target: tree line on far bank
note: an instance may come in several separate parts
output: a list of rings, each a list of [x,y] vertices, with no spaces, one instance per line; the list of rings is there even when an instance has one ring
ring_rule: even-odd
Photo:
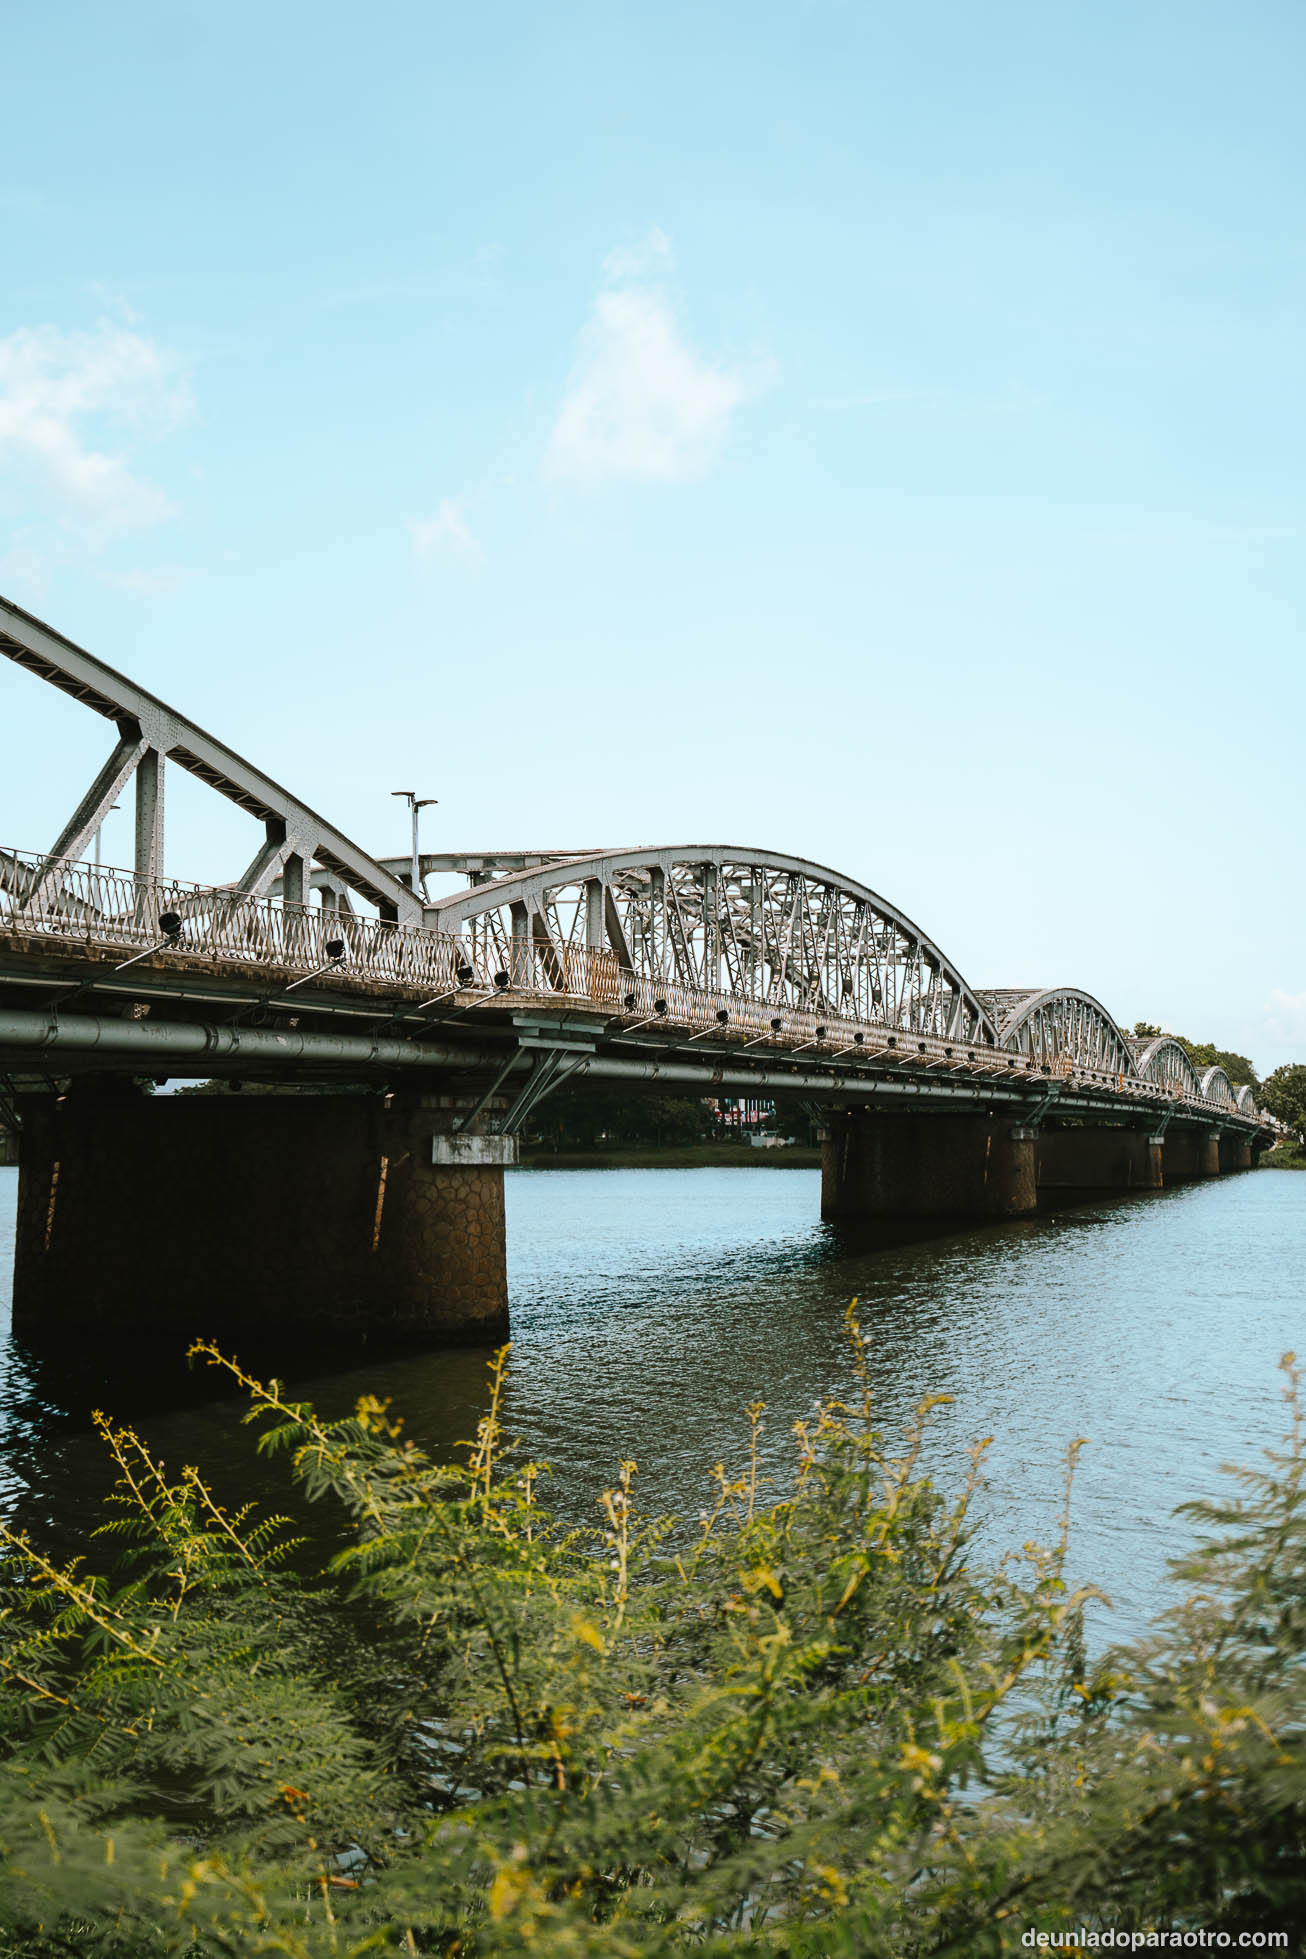
[[[601,1146],[630,1145],[684,1147],[716,1141],[745,1141],[752,1130],[730,1119],[726,1106],[711,1100],[687,1096],[656,1096],[620,1087],[562,1089],[545,1099],[531,1125],[536,1143],[555,1150],[592,1150]],[[760,1126],[803,1142],[810,1141],[811,1122],[803,1111],[779,1109]]]

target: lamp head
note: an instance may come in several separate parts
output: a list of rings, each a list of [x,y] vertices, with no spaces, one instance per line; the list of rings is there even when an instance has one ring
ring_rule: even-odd
[[[178,912],[170,910],[159,914],[158,925],[160,931],[168,941],[175,943],[180,938],[183,920]]]
[[[334,963],[338,963],[344,959],[346,951],[346,945],[344,940],[339,938],[332,938],[325,942],[325,952],[328,960]]]

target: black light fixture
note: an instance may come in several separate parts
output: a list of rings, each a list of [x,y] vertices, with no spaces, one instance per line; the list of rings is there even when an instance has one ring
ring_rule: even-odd
[[[800,1044],[793,1052],[798,1053],[808,1048],[822,1044],[826,1038],[828,1030],[826,1026],[818,1024],[815,1030],[812,1040]]]
[[[296,990],[301,986],[329,971],[338,968],[344,961],[347,949],[346,942],[339,938],[325,940],[324,949],[327,958],[324,963],[284,988],[285,993]]]
[[[452,987],[445,988],[438,994],[422,1001],[412,1008],[400,1007],[391,1017],[393,1023],[413,1014],[420,1014],[448,1000],[455,998],[458,993],[475,981],[475,970],[464,957],[456,960],[453,976],[455,983]],[[469,1010],[465,1008],[457,1011],[462,1012]]]
[[[769,1034],[763,1034],[752,1037],[749,1041],[743,1043],[745,1047],[756,1045],[781,1032],[783,1027],[783,1019],[779,1016],[772,1016],[769,1022]]]
[[[654,1019],[664,1017],[668,1014],[668,1001],[663,998],[656,998],[653,1003],[654,1013],[619,1030],[627,1034],[649,1024]],[[626,996],[628,1003],[633,1004],[635,995]]]
[[[727,1025],[729,1021],[729,1011],[724,1008],[718,1008],[713,1022],[698,1030],[688,1038],[692,1041],[701,1038]]]
[[[510,976],[507,971],[501,970],[494,974],[494,985],[497,990],[502,991],[507,989],[510,984]]]
[[[159,914],[157,925],[162,937],[155,942],[113,968],[113,972],[119,972],[163,949],[176,949],[181,941],[183,922],[182,915],[172,909]]]
[[[633,1011],[637,1003],[637,995],[633,992],[628,992],[623,995],[623,1005],[626,1011]]]

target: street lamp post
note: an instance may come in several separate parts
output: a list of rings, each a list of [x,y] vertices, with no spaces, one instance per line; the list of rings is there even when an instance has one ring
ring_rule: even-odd
[[[411,886],[415,896],[424,897],[424,887],[421,879],[419,847],[419,812],[423,807],[435,805],[439,800],[432,798],[420,799],[413,790],[400,790],[391,792],[393,796],[405,799],[409,804],[411,816]]]

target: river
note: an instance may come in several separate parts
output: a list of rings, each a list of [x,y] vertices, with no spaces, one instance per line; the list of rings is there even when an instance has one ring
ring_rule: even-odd
[[[946,1485],[964,1475],[966,1445],[991,1434],[983,1541],[995,1551],[1054,1533],[1067,1444],[1086,1436],[1072,1504],[1072,1576],[1098,1582],[1114,1600],[1093,1637],[1131,1636],[1168,1601],[1165,1561],[1192,1541],[1192,1526],[1171,1515],[1177,1503],[1220,1490],[1222,1462],[1252,1462],[1284,1432],[1279,1356],[1305,1343],[1306,1173],[1264,1170],[1164,1192],[1051,1208],[1037,1218],[964,1230],[848,1232],[820,1224],[818,1172],[769,1168],[522,1170],[508,1174],[509,1261],[514,1343],[507,1424],[533,1454],[553,1463],[553,1505],[579,1521],[597,1521],[596,1496],[625,1454],[636,1458],[642,1507],[693,1516],[704,1506],[712,1463],[743,1460],[747,1401],[765,1401],[765,1467],[780,1485],[792,1459],[791,1425],[820,1397],[849,1388],[843,1312],[859,1297],[883,1423],[896,1429],[927,1392],[953,1397],[932,1420],[928,1465]],[[214,1376],[187,1373],[181,1333],[174,1352],[36,1352],[5,1329],[0,1354],[0,1491],[16,1519],[64,1549],[81,1548],[106,1476],[88,1415],[95,1404],[132,1419],[171,1463],[198,1461],[232,1496],[278,1496],[277,1470],[253,1461],[235,1403]],[[262,1356],[242,1342],[241,1359],[288,1372],[292,1390],[339,1414],[364,1390],[390,1396],[414,1438],[441,1452],[472,1433],[485,1401],[485,1352],[295,1351]],[[8,1291],[17,1172],[0,1168],[0,1282]],[[178,1322],[184,1324],[184,1276],[178,1280]]]

